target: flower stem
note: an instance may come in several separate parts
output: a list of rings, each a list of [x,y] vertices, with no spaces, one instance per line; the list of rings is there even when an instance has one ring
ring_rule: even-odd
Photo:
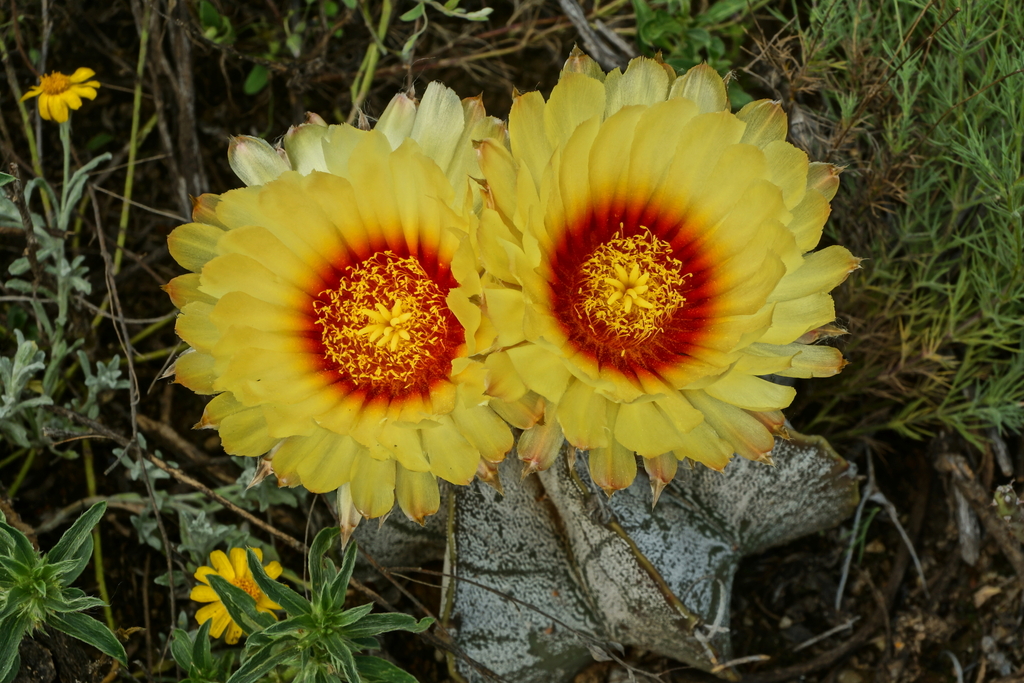
[[[384,0],[375,38],[368,47],[362,63],[352,85],[352,109],[348,118],[350,124],[355,120],[362,105],[369,92],[373,82],[378,61],[383,49],[383,40],[387,34],[392,12],[392,3],[388,0]],[[365,16],[367,22],[369,25],[369,17]]]
[[[134,90],[133,111],[129,145],[129,155],[127,164],[124,194],[124,201],[120,218],[117,242],[113,265],[113,274],[117,275],[120,270],[128,223],[133,188],[134,174],[137,152],[142,93],[142,85],[148,47],[151,7],[150,3],[143,3],[144,9],[141,25],[140,36],[140,43],[136,73],[136,81]]]

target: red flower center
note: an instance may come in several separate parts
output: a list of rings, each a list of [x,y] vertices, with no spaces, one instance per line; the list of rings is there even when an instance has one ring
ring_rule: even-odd
[[[641,367],[651,371],[686,360],[687,350],[700,341],[710,322],[710,269],[699,251],[676,225],[667,229],[651,219],[649,227],[620,213],[601,220],[594,216],[567,230],[548,257],[552,275],[549,284],[551,310],[573,345],[603,366],[610,365],[628,374]]]
[[[348,388],[394,399],[413,393],[425,393],[437,381],[449,377],[452,362],[464,340],[463,329],[446,304],[447,291],[458,284],[450,281],[443,286],[429,276],[417,258],[398,256],[391,251],[380,251],[355,265],[345,268],[336,285],[319,293],[313,301],[313,315],[327,369],[334,371]]]

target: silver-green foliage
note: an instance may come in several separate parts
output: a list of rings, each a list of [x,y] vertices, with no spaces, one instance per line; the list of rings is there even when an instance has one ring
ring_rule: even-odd
[[[93,550],[91,531],[105,511],[106,503],[102,502],[93,506],[75,522],[48,553],[40,555],[21,531],[10,525],[0,512],[0,682],[7,683],[14,678],[21,666],[18,650],[21,640],[44,624],[92,646],[127,666],[126,654],[122,646],[107,627],[82,612],[104,603],[70,586],[86,567]]]
[[[961,4],[907,0],[880,3],[851,0],[817,0],[809,12],[810,21],[801,34],[803,74],[817,76],[831,136],[805,140],[816,156],[849,165],[834,205],[828,236],[868,260],[837,294],[837,311],[851,330],[844,351],[852,363],[836,380],[809,387],[803,398],[822,406],[808,429],[862,437],[886,428],[919,439],[948,428],[975,442],[983,429],[1020,430],[1024,425],[1024,237],[1024,103],[1020,95],[1024,80],[1020,56],[1024,51],[1024,6],[1013,0],[978,0]]]
[[[287,611],[287,618],[277,623],[270,614],[257,611],[255,600],[247,593],[216,574],[208,575],[211,587],[215,590],[234,621],[247,635],[241,666],[227,679],[229,683],[255,683],[273,671],[289,668],[296,670],[295,683],[415,683],[415,678],[389,662],[361,652],[381,648],[375,636],[395,630],[422,632],[433,623],[431,618],[419,620],[403,613],[371,614],[372,603],[344,610],[345,597],[356,558],[356,544],[350,545],[339,568],[325,555],[340,532],[338,528],[329,528],[317,533],[307,560],[312,593],[308,599],[268,576],[259,559],[251,549],[247,551],[249,567],[260,590]],[[180,629],[175,632],[176,647],[172,646],[172,654],[184,669],[188,663],[190,679],[196,683],[213,681],[214,662],[201,651],[200,638],[192,640]],[[190,644],[192,659],[188,661],[186,641]]]

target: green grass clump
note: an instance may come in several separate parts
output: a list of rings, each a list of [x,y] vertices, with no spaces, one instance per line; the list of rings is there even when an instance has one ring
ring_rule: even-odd
[[[1024,6],[1010,0],[980,0],[958,6],[948,2],[820,0],[799,21],[797,40],[762,42],[760,58],[788,87],[793,136],[816,157],[848,166],[826,235],[868,260],[836,294],[837,312],[850,333],[841,343],[851,364],[835,381],[809,384],[802,393],[803,429],[829,434],[833,438],[871,438],[883,429],[920,440],[947,428],[978,444],[987,429],[1019,431],[1024,424],[1024,225],[1020,214],[1024,203],[1024,115],[1020,94],[1024,79],[1021,64]]]

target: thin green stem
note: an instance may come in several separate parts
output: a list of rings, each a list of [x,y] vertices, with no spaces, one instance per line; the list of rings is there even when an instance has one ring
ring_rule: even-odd
[[[34,174],[38,177],[43,178],[43,170],[36,140],[27,108],[22,100],[23,94],[15,76],[5,40],[0,39],[0,50],[6,69],[8,81],[11,88],[14,101],[17,105],[28,145]],[[50,216],[52,209],[49,198],[46,193],[40,193],[46,215]]]
[[[383,40],[387,34],[393,8],[390,0],[384,0],[378,25],[378,29],[374,40],[368,47],[362,63],[353,84],[352,91],[353,106],[348,118],[350,124],[355,120],[362,105],[368,95],[374,79],[377,64],[383,49]]]
[[[36,449],[30,449],[14,481],[8,489],[7,496],[12,499],[14,498],[29,470],[34,460],[36,453]]]
[[[135,166],[137,155],[143,79],[148,48],[149,28],[151,13],[151,6],[149,2],[143,3],[144,9],[140,34],[140,43],[136,73],[136,81],[134,91],[133,110],[129,146],[129,155],[127,165],[124,192],[124,200],[120,217],[116,251],[114,256],[113,269],[114,276],[118,274],[120,270],[128,223],[132,196]]]
[[[93,544],[93,561],[96,580],[100,596],[104,603],[103,608],[107,625],[112,632],[116,632],[116,625],[113,617],[108,590],[105,581],[104,567],[101,540],[98,528],[94,528],[92,532]],[[97,491],[93,453],[89,441],[83,441],[83,458],[88,496],[93,497],[97,496]]]

